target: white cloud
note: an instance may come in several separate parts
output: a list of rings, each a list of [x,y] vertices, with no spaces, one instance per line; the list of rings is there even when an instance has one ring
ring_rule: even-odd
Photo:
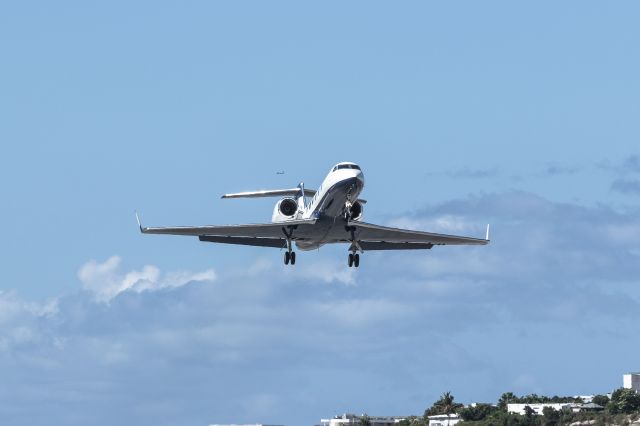
[[[53,315],[57,312],[58,306],[58,302],[55,298],[43,303],[29,302],[25,301],[18,297],[14,291],[0,291],[0,326],[25,316],[45,317]]]
[[[330,303],[318,303],[313,306],[317,314],[328,319],[334,320],[340,326],[355,328],[367,328],[379,324],[388,323],[398,319],[402,319],[415,314],[415,306],[388,300],[380,299],[357,299],[351,300],[334,301]]]
[[[140,270],[131,271],[124,274],[119,272],[122,259],[118,256],[112,256],[103,263],[99,263],[93,260],[86,263],[78,270],[78,277],[84,289],[93,293],[97,301],[108,302],[119,294],[125,291],[133,291],[139,293],[143,291],[179,287],[193,281],[213,281],[217,278],[215,272],[211,269],[201,272],[194,273],[185,271],[173,272],[162,276],[158,267],[151,265],[146,265]]]
[[[346,285],[355,285],[357,269],[348,267],[345,262],[340,262],[336,259],[328,260],[322,258],[317,260],[311,260],[307,263],[297,265],[295,270],[289,268],[291,275],[298,279],[302,278],[320,281],[328,284],[335,283]]]
[[[14,295],[10,293],[0,291],[0,325],[7,322],[16,316],[23,309],[22,302],[16,299]]]

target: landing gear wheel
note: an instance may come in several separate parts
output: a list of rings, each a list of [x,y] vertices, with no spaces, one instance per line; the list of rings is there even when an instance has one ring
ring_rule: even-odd
[[[360,259],[359,254],[355,253],[357,254],[353,255],[353,262],[355,267],[358,268],[359,266]]]
[[[296,254],[295,252],[291,252],[290,257],[290,261],[291,265],[295,265],[296,258]]]
[[[284,261],[285,265],[288,265],[291,258],[291,256],[289,252],[287,251],[284,256]]]
[[[354,255],[351,253],[349,253],[348,258],[348,266],[351,267],[353,266],[354,262]]]

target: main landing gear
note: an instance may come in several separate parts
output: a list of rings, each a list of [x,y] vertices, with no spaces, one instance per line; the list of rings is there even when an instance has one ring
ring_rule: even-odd
[[[350,249],[349,247],[350,252],[348,256],[348,267],[354,267],[358,268],[360,261],[360,257],[357,251],[363,252],[355,236],[355,228],[347,226],[345,230],[350,233],[350,240],[351,244]]]
[[[284,257],[284,261],[285,265],[288,265],[290,263],[291,265],[295,265],[296,255],[297,254],[293,251],[289,252],[290,251],[286,251]]]
[[[296,253],[292,249],[292,242],[293,230],[294,229],[290,228],[289,233],[283,226],[282,231],[286,237],[287,249],[284,256],[284,264],[286,265],[290,264],[295,266],[296,257]]]

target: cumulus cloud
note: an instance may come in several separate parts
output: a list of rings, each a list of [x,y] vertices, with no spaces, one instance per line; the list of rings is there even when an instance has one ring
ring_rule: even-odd
[[[332,260],[322,258],[322,259],[313,260],[311,263],[305,263],[293,270],[286,271],[295,280],[302,280],[309,279],[329,284],[336,283],[344,285],[356,285],[356,270],[352,268],[345,268],[342,263],[338,263]]]
[[[557,381],[564,374],[583,378],[582,372],[598,363],[600,374],[618,384],[620,369],[632,369],[639,346],[634,338],[640,316],[638,212],[554,202],[526,192],[509,192],[475,196],[430,206],[392,218],[389,223],[435,231],[483,235],[485,223],[492,223],[492,243],[484,247],[440,247],[418,252],[364,253],[361,269],[349,268],[329,251],[300,256],[295,268],[282,266],[277,252],[259,258],[245,269],[195,272],[164,272],[152,265],[126,270],[118,257],[84,263],[77,274],[83,290],[41,303],[25,301],[14,292],[0,292],[0,368],[4,373],[0,417],[22,423],[42,423],[52,417],[66,424],[130,422],[148,424],[260,422],[307,424],[343,411],[386,413],[419,413],[444,390],[452,390],[459,400],[493,400],[503,391],[554,393],[610,391],[609,381],[592,378],[583,382]],[[611,348],[624,346],[627,350],[609,365]]]
[[[182,286],[191,281],[213,281],[216,277],[215,272],[211,269],[202,272],[194,273],[182,271],[174,272],[162,276],[158,267],[151,265],[146,265],[140,270],[134,270],[123,274],[119,271],[122,260],[119,256],[113,256],[102,263],[92,260],[83,265],[78,272],[78,277],[84,289],[93,293],[97,301],[108,302],[122,292],[127,291],[137,292]]]

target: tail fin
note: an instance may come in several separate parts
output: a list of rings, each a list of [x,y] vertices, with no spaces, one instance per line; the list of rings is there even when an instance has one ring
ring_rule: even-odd
[[[298,186],[299,191],[297,195],[296,196],[298,204],[298,209],[304,211],[306,210],[306,205],[305,194],[304,183],[300,182]]]

